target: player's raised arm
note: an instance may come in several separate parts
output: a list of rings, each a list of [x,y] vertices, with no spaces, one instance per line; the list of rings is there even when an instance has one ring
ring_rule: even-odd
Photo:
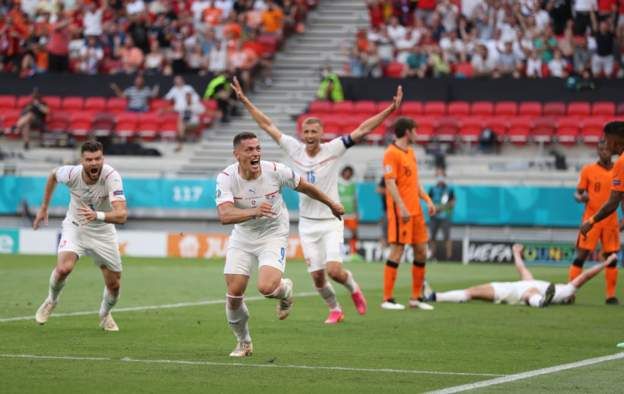
[[[248,98],[244,93],[240,83],[235,76],[233,81],[230,85],[236,94],[238,99],[242,103],[261,129],[268,133],[275,142],[279,143],[282,135],[281,131],[276,126],[271,119],[258,109]]]
[[[419,198],[425,202],[428,208],[428,212],[429,216],[432,216],[436,214],[437,210],[431,199],[431,198],[427,192],[426,192],[422,186],[420,186],[419,191]]]
[[[38,211],[33,223],[33,229],[36,230],[40,227],[42,220],[46,226],[48,223],[48,209],[51,198],[57,183],[56,174],[56,170],[53,170],[48,177],[45,188],[44,194],[43,201]]]
[[[584,236],[590,231],[594,224],[601,221],[607,217],[615,211],[624,198],[624,192],[613,190],[612,189],[609,199],[594,216],[591,217],[581,225],[580,231]]]
[[[375,129],[385,121],[393,112],[399,108],[402,101],[403,95],[402,86],[399,85],[397,89],[396,94],[393,98],[392,104],[379,113],[369,118],[359,125],[356,129],[351,132],[350,136],[353,141],[357,143],[361,141],[364,137]]]
[[[341,216],[344,215],[344,210],[343,206],[339,203],[334,201],[326,194],[313,185],[302,179],[301,179],[298,184],[295,190],[301,193],[305,194],[309,197],[318,201],[326,205],[338,219],[341,219]]]

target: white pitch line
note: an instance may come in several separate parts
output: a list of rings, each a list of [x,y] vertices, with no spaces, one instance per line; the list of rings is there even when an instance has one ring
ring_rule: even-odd
[[[218,300],[208,300],[192,302],[186,302],[171,304],[154,305],[130,307],[115,308],[112,310],[116,313],[125,312],[130,312],[150,310],[170,309],[197,306],[219,304],[225,303],[225,299]],[[65,317],[80,316],[98,314],[99,310],[93,310],[91,311],[85,311],[62,313],[55,313],[51,316],[55,317]],[[6,318],[0,318],[0,323],[17,321],[34,320],[34,311],[32,315]],[[293,295],[295,298],[300,297],[308,297],[319,294],[315,292],[304,292]],[[265,297],[259,296],[253,296],[251,297],[245,297],[245,301],[256,301],[265,299]]]
[[[381,368],[364,368],[333,366],[322,366],[300,365],[286,364],[282,365],[278,364],[257,364],[236,362],[232,363],[194,360],[178,360],[156,359],[138,359],[127,357],[118,359],[99,357],[63,356],[30,355],[26,354],[0,354],[0,358],[13,358],[37,360],[46,360],[93,361],[105,361],[109,362],[114,361],[128,363],[157,364],[185,365],[200,366],[215,366],[238,367],[261,368],[293,369],[314,370],[324,370],[344,372],[358,372],[381,373],[406,374],[433,375],[476,376],[503,376],[497,374],[481,373],[416,370]]]
[[[624,359],[624,352],[611,355],[587,359],[579,361],[531,371],[504,376],[479,382],[461,385],[447,388],[430,392],[427,394],[449,394],[462,392],[470,390],[483,388],[500,384],[508,383],[535,377],[588,366],[616,360]]]

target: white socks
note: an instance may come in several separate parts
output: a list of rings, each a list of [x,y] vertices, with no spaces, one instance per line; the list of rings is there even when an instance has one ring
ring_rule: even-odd
[[[436,293],[436,302],[453,302],[457,303],[466,302],[470,300],[468,295],[465,290],[453,290],[455,291],[441,292]]]
[[[542,306],[544,301],[544,297],[538,294],[534,294],[529,298],[528,303],[531,307],[538,308]]]
[[[325,286],[321,288],[317,288],[317,290],[328,306],[331,310],[340,309],[340,307],[337,301],[336,295],[333,287],[329,281],[326,281]]]
[[[115,295],[111,294],[106,286],[104,288],[103,297],[99,313],[100,318],[106,316],[116,304],[119,296],[119,294]]]
[[[346,270],[348,276],[344,284],[344,285],[348,290],[351,294],[355,293],[359,288],[358,284],[356,283],[352,274],[349,270]]]
[[[65,284],[66,280],[59,281],[56,277],[56,270],[54,269],[51,274],[49,282],[49,291],[48,300],[54,303],[57,303],[59,295]]]
[[[226,302],[226,316],[229,325],[238,341],[251,342],[251,339],[248,326],[249,313],[246,305],[242,299],[243,297],[238,297],[227,295],[228,300]],[[236,309],[230,309],[230,299],[240,299],[241,305]]]

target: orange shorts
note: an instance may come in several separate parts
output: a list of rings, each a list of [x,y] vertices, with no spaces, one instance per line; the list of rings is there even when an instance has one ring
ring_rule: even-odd
[[[428,230],[425,222],[424,215],[411,216],[409,221],[405,222],[393,212],[387,212],[388,222],[388,243],[393,244],[420,244],[428,242],[429,238],[428,234]]]
[[[580,233],[577,239],[577,248],[592,251],[596,248],[598,241],[600,241],[603,253],[607,253],[618,252],[620,249],[620,234],[618,226],[594,226],[584,238]]]
[[[357,230],[359,223],[358,218],[356,217],[343,217],[344,223],[344,227],[352,232]]]

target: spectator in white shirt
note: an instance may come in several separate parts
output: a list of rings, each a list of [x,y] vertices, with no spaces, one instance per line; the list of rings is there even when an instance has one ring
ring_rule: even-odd
[[[187,133],[196,131],[201,127],[200,116],[204,113],[205,109],[198,95],[193,92],[186,92],[183,103],[176,111],[179,115],[178,124],[178,133],[177,140],[178,142],[175,151],[178,152],[182,150],[183,144],[186,138]]]
[[[209,71],[218,74],[226,70],[227,68],[227,50],[220,40],[216,40],[213,47],[209,53],[208,66]]]
[[[393,41],[391,42],[395,43],[399,40],[405,36],[405,31],[406,31],[405,27],[399,24],[398,18],[397,18],[393,16],[390,20],[390,24],[387,27],[387,31],[389,38]]]
[[[548,68],[551,76],[558,78],[563,78],[567,77],[566,62],[563,58],[560,50],[556,49],[554,52],[554,56],[552,60],[548,64]]]
[[[174,85],[165,96],[165,99],[173,102],[173,108],[176,112],[180,112],[182,110],[186,107],[186,98],[187,92],[198,96],[194,89],[190,85],[186,84],[184,80],[181,76],[178,75],[174,77]]]
[[[88,3],[86,6],[86,10],[83,17],[84,33],[85,36],[98,36],[102,35],[103,31],[102,26],[102,19],[105,8],[106,10],[107,2],[102,0],[102,5],[100,8],[96,8],[95,2]]]
[[[529,78],[542,78],[542,62],[541,58],[536,50],[532,50],[527,60],[526,65],[526,76]]]

